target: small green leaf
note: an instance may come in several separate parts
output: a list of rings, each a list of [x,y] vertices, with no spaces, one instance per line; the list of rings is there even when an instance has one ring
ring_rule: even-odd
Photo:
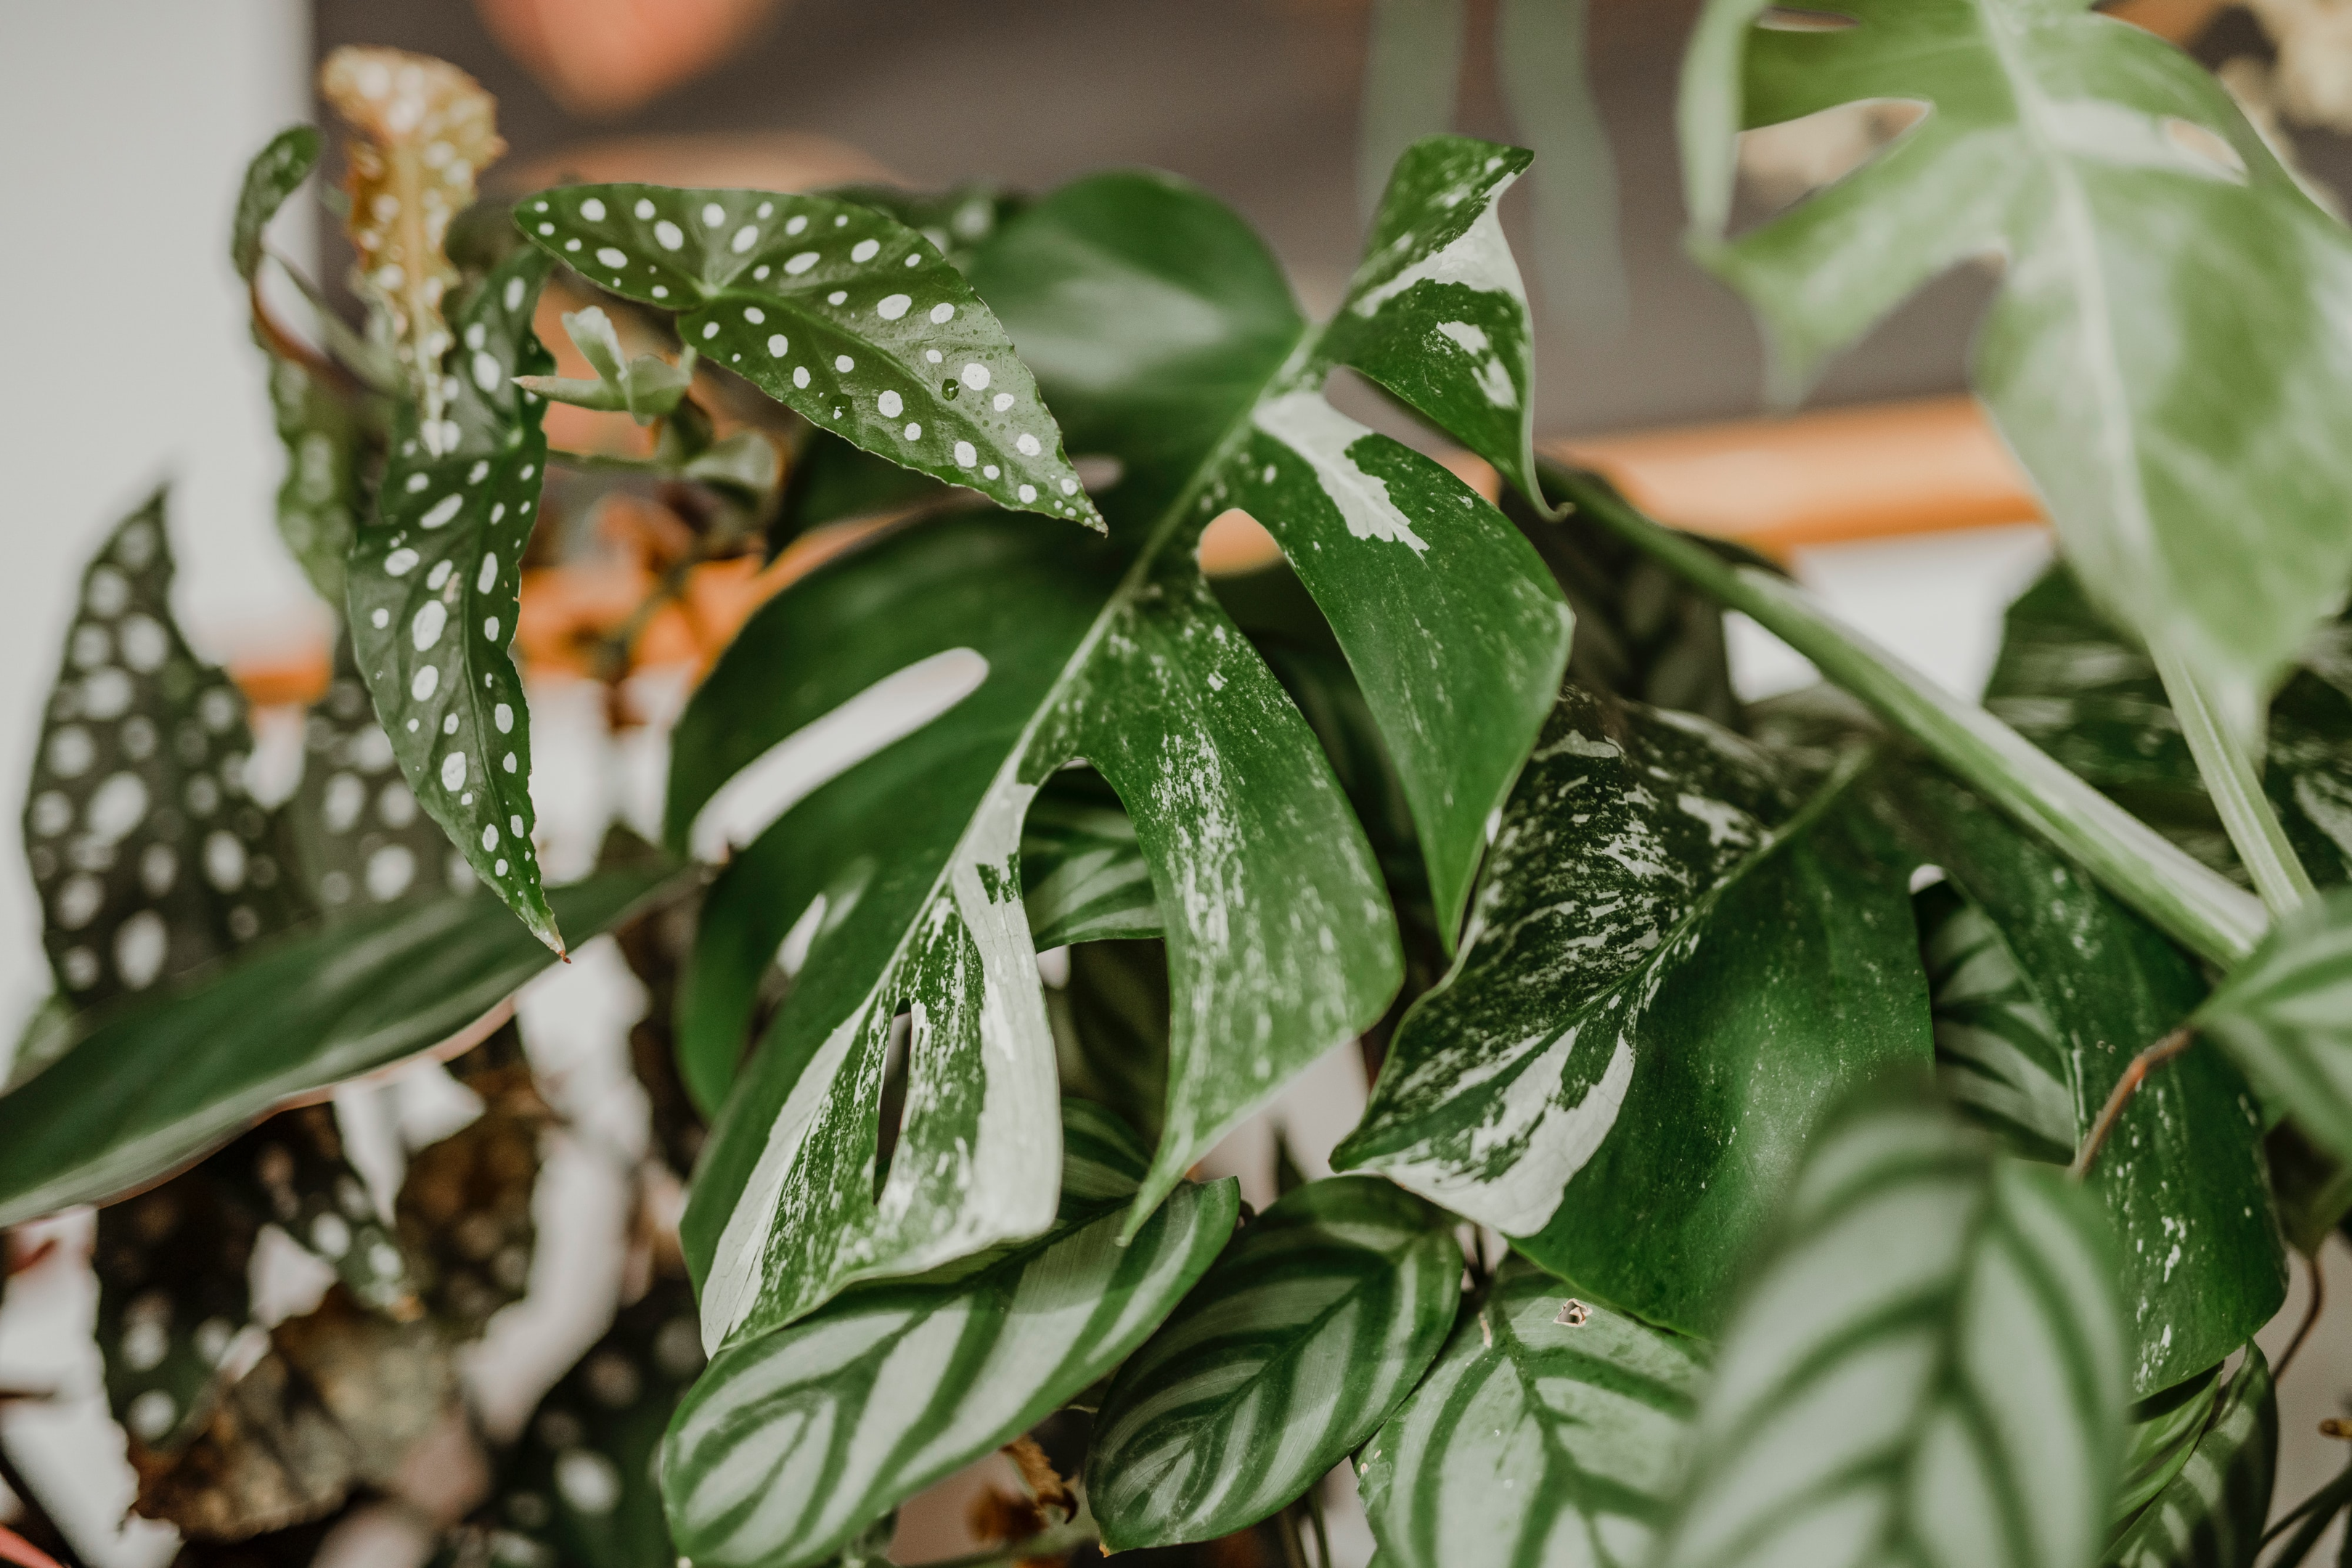
[[[1506,1260],[1488,1296],[1464,1311],[1434,1367],[1366,1446],[1358,1482],[1386,1568],[1542,1568],[1557,1563],[1591,1563],[1596,1568],[1642,1568],[1682,1467],[1691,1412],[1706,1370],[1699,1344],[1570,1297],[1559,1281],[1521,1258]]]
[[[1159,1141],[1168,1098],[1171,1012],[1168,966],[1163,944],[1149,941],[1087,942],[1069,949],[1069,984],[1046,995],[1056,1039],[1058,1077],[1066,1093],[1103,1105],[1152,1144]]]
[[[2224,979],[2190,1022],[2220,1045],[2271,1101],[2284,1108],[2305,1135],[2339,1159],[2352,1161],[2352,889],[2338,889],[2273,930],[2254,954]]]
[[[568,335],[596,374],[593,380],[530,374],[514,377],[519,385],[549,400],[601,411],[627,413],[642,426],[671,414],[692,384],[696,353],[691,347],[685,348],[676,364],[649,353],[627,359],[610,320],[600,307],[591,306],[561,317]]]
[[[276,1107],[461,1036],[551,960],[488,899],[448,895],[376,909],[262,945],[234,962],[97,1015],[61,1060],[0,1099],[0,1226],[17,1224],[80,1203],[103,1202],[180,1167]],[[553,902],[584,933],[607,927],[663,881],[664,869],[606,872],[555,892]]]
[[[2175,1477],[2120,1532],[2101,1561],[2108,1568],[2252,1568],[2271,1506],[2278,1441],[2278,1415],[2272,1371],[2259,1348],[2249,1343],[2244,1358]]]
[[[479,875],[551,951],[564,949],[541,886],[530,795],[528,705],[509,649],[515,635],[521,558],[535,523],[547,453],[541,399],[510,384],[516,373],[551,363],[531,331],[532,311],[551,263],[537,251],[520,250],[458,304],[453,321],[459,338],[444,420],[427,425],[405,409],[378,493],[375,518],[362,531],[350,562],[349,623],[361,668],[409,787]]]
[[[593,283],[642,304],[677,312],[680,341],[820,426],[902,465],[978,490],[1003,507],[1072,518],[1099,530],[1101,522],[1062,448],[1059,429],[996,319],[936,246],[884,214],[834,198],[729,190],[681,191],[645,184],[570,186],[525,199],[515,211],[525,235]]]
[[[346,563],[365,503],[362,475],[373,445],[352,396],[327,384],[313,367],[271,352],[268,363],[275,427],[286,454],[288,469],[276,495],[276,517],[280,537],[321,598],[340,610],[345,600]]]
[[[247,164],[232,228],[231,257],[239,277],[250,283],[257,271],[263,256],[262,237],[268,224],[286,200],[306,179],[320,155],[321,139],[316,128],[298,124],[280,132]]]
[[[2063,548],[2107,614],[2179,652],[2242,735],[2258,733],[2263,701],[2318,621],[2340,609],[2352,571],[2352,450],[2331,416],[2338,389],[2352,380],[2352,340],[2336,326],[2352,308],[2352,235],[2311,201],[2203,64],[2149,32],[2092,12],[2089,0],[1840,0],[1835,28],[1781,26],[1760,0],[1713,0],[1696,33],[1683,79],[1683,142],[1694,253],[1748,299],[1763,322],[1782,393],[1791,394],[1925,283],[1970,257],[2004,256],[2003,287],[1977,337],[1970,378],[2051,513]],[[1737,174],[1735,133],[1865,100],[1917,102],[1927,111],[1861,168],[1732,238],[1725,236]]]
[[[62,994],[81,1010],[147,990],[288,924],[308,911],[272,820],[251,798],[243,777],[252,745],[244,697],[222,671],[197,660],[181,636],[169,606],[173,569],[161,492],[114,529],[84,574],[57,682],[50,694],[23,819],[25,851],[47,916],[42,937]]]
[[[1068,1101],[1062,1212],[1043,1237],[921,1276],[854,1289],[788,1327],[737,1341],[720,1352],[680,1407],[663,1448],[662,1478],[678,1551],[707,1568],[791,1568],[819,1562],[894,1503],[1008,1441],[1110,1370],[1150,1331],[1209,1266],[1230,1235],[1239,1205],[1234,1183],[1181,1184],[1127,1246],[1118,1243],[1122,1214],[1145,1165],[1131,1134],[1084,1102]]]
[[[1922,1075],[1849,1105],[1815,1140],[1726,1334],[1696,1426],[1695,1453],[1655,1568],[1738,1568],[1740,1564],[1924,1562],[1987,1568],[2078,1568],[2091,1561],[2105,1529],[2120,1449],[2124,1352],[2108,1246],[2094,1205],[2058,1171],[2004,1158],[1936,1105]]]
[[[1210,1540],[1248,1527],[1293,1501],[1367,1437],[1419,1378],[1452,1330],[1459,1302],[1463,1257],[1447,1215],[1381,1180],[1342,1176],[1298,1187],[1250,1224],[1156,1334],[1125,1362],[1096,1418],[1087,1466],[1087,1495],[1108,1547],[1117,1551]]]
[[[1755,1230],[1771,1214],[1811,1121],[1831,1099],[1895,1062],[1928,1063],[1932,1047],[1903,857],[1892,852],[1850,767],[1794,811],[1769,757],[1696,717],[1616,704],[1569,687],[1501,817],[1460,961],[1404,1017],[1362,1123],[1338,1149],[1335,1164],[1373,1170],[1510,1237],[1520,1250],[1617,1307],[1684,1331],[1713,1331]]]

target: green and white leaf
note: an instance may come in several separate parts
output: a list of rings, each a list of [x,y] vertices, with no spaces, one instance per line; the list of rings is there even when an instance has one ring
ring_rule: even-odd
[[[662,1475],[677,1550],[698,1564],[790,1568],[820,1561],[898,1501],[1008,1441],[1115,1367],[1165,1316],[1225,1246],[1239,1208],[1234,1183],[1180,1184],[1124,1247],[1121,1220],[1146,1165],[1144,1150],[1122,1126],[1082,1101],[1068,1101],[1061,1210],[1045,1235],[919,1277],[860,1288],[792,1325],[730,1342],[681,1405],[662,1451]]]
[[[1933,277],[1976,257],[2004,258],[2004,287],[1976,343],[1971,380],[2047,504],[2064,550],[2097,601],[2123,624],[2177,650],[2242,736],[2257,733],[2262,702],[2317,622],[2341,609],[2352,570],[2352,450],[2334,413],[2352,369],[2352,340],[2337,326],[2352,305],[2352,235],[2312,203],[2202,64],[2150,33],[2092,13],[2089,0],[1853,0],[1835,8],[1850,26],[1786,28],[1760,0],[1713,0],[1686,62],[1681,118],[1695,252],[1757,309],[1788,392]],[[1734,238],[1726,237],[1736,177],[1735,132],[1874,99],[1915,100],[1929,110],[1862,169]]]
[[[1059,430],[998,321],[937,246],[882,212],[831,197],[737,190],[681,191],[644,184],[572,185],[524,199],[515,214],[527,237],[593,283],[642,304],[676,313],[680,341],[820,426],[899,464],[977,490],[1003,507],[1071,518],[1098,528],[1101,524],[1062,447]]]
[[[2172,1481],[2185,1465],[2210,1421],[2224,1381],[2220,1364],[2132,1405],[2126,1424],[2122,1462],[2109,1516],[2118,1527],[2128,1521]]]
[[[1149,870],[1133,826],[1113,794],[1097,779],[1066,771],[1040,789],[1024,822],[1020,858],[1024,898],[1034,945],[1040,950],[1087,942],[1159,937],[1163,928]]]
[[[272,353],[268,363],[275,427],[287,457],[287,469],[275,498],[276,521],[281,539],[320,596],[340,611],[345,601],[347,562],[366,502],[361,475],[380,439],[372,439],[353,396],[328,384],[312,367]]]
[[[2002,1156],[1935,1103],[1921,1076],[1852,1105],[1814,1140],[1773,1237],[1731,1319],[1696,1423],[1693,1458],[1655,1568],[1726,1568],[1752,1563],[1863,1564],[1920,1560],[1966,1568],[2083,1568],[2105,1534],[2119,1458],[2126,1359],[2107,1243],[2095,1205],[2058,1171]]]
[[[1132,1224],[1212,1145],[1315,1058],[1377,1019],[1400,981],[1399,946],[1377,868],[1309,729],[1207,587],[1194,556],[1199,530],[1228,504],[1247,504],[1276,531],[1335,620],[1412,794],[1435,879],[1461,889],[1555,684],[1570,633],[1564,606],[1502,517],[1439,466],[1344,422],[1315,392],[1329,366],[1261,246],[1231,214],[1171,180],[1116,174],[1070,186],[1007,224],[970,262],[974,281],[1040,369],[1080,448],[1116,456],[1124,476],[1105,496],[1115,534],[1100,546],[980,515],[955,515],[879,542],[802,581],[756,616],[691,702],[677,737],[667,831],[681,845],[719,789],[784,739],[860,692],[932,657],[978,653],[986,673],[947,711],[798,802],[730,864],[730,907],[796,921],[824,895],[804,972],[719,1122],[683,1227],[711,1342],[792,1320],[855,1279],[915,1271],[1043,1227],[1052,1214],[1053,1053],[1014,859],[1032,795],[1070,762],[1084,758],[1117,794],[1136,833],[1166,940],[1174,1015],[1164,1128]],[[730,1061],[778,935],[758,914],[710,929],[718,985],[688,1001],[724,1025],[682,1043],[699,1060]],[[888,1021],[903,1005],[915,1018],[906,1131],[878,1204],[872,1172]],[[1315,447],[1314,463],[1266,430],[1268,419]]]
[[[1463,1260],[1450,1216],[1377,1178],[1339,1177],[1298,1186],[1250,1224],[1161,1328],[1123,1364],[1096,1417],[1087,1464],[1087,1496],[1107,1547],[1118,1551],[1214,1539],[1255,1524],[1296,1500],[1371,1433],[1438,1354],[1457,1316]]]
[[[1105,1107],[1150,1144],[1159,1140],[1168,1093],[1169,1046],[1171,1020],[1167,960],[1163,944],[1150,941],[1089,942],[1070,948],[1067,985],[1046,993],[1057,1048],[1057,1077],[1065,1093]]]
[[[552,959],[486,898],[448,895],[378,908],[257,946],[228,963],[92,1016],[58,1062],[0,1098],[0,1226],[14,1225],[79,1204],[100,1203],[154,1181],[217,1146],[274,1108],[463,1036]],[[671,873],[657,868],[604,873],[555,892],[552,904],[582,931],[597,931],[618,920]]]
[[[1591,1563],[1596,1568],[1644,1568],[1688,1449],[1688,1424],[1706,1368],[1699,1344],[1599,1306],[1573,1301],[1560,1282],[1521,1258],[1505,1261],[1487,1297],[1465,1310],[1435,1366],[1368,1444],[1359,1464],[1359,1484],[1384,1564],[1391,1568],[1545,1568],[1559,1563]]]
[[[477,871],[543,943],[561,954],[564,944],[542,889],[530,789],[529,715],[520,676],[508,651],[516,631],[521,558],[534,526],[546,461],[542,400],[512,384],[517,374],[551,368],[552,360],[532,333],[532,314],[551,262],[525,248],[488,274],[452,315],[458,343],[452,349],[440,420],[425,426],[413,407],[404,409],[376,500],[376,516],[362,530],[349,562],[349,624],[360,666],[410,789]]]
[[[1616,704],[1569,687],[1502,816],[1460,960],[1402,1023],[1361,1124],[1335,1152],[1335,1164],[1374,1171],[1504,1235],[1587,1294],[1684,1331],[1712,1332],[1751,1237],[1772,1212],[1822,1106],[1893,1063],[1927,1063],[1932,1048],[1903,858],[1891,852],[1850,766],[1793,812],[1766,756],[1693,715]]]
[[[250,284],[263,258],[263,234],[269,221],[316,165],[321,152],[321,138],[314,126],[294,125],[280,132],[248,163],[232,225],[231,258],[239,277]]]
[[[2273,1373],[2259,1348],[2251,1345],[2179,1473],[2120,1532],[2101,1561],[2109,1568],[2252,1568],[2271,1506],[2278,1444],[2278,1419]]]
[[[2200,1033],[2219,1044],[2271,1103],[2284,1108],[2306,1136],[2340,1160],[2352,1161],[2352,889],[2338,889],[2276,928],[2252,957],[2227,976],[2190,1020]]]
[[[1913,843],[1950,879],[1963,907],[1921,934],[1934,983],[1938,1077],[1954,1097],[2027,1158],[2069,1163],[2134,1056],[2178,1028],[2202,998],[2206,984],[2196,963],[2080,870],[2036,844],[1996,810],[1939,774],[1883,771]],[[2243,1078],[2211,1044],[2198,1044],[2142,1082],[2091,1167],[2086,1183],[2116,1240],[2117,1284],[2130,1320],[2132,1394],[2143,1398],[2219,1363],[2274,1315],[2285,1299],[2286,1274],[2264,1167],[2262,1114]]]
[[[222,671],[195,658],[179,631],[169,605],[173,569],[161,494],[117,525],[84,573],[57,681],[49,696],[23,819],[25,851],[46,916],[42,938],[61,994],[79,1010],[151,990],[308,912],[273,820],[248,795],[244,774],[252,746],[244,696]]]

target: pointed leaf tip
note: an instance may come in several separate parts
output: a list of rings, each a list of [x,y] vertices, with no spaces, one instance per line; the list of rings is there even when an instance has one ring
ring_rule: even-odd
[[[836,199],[746,190],[679,190],[637,184],[565,187],[524,199],[516,220],[529,239],[597,285],[639,303],[675,312],[680,340],[820,426],[889,460],[977,491],[1007,509],[1067,518],[1101,532],[1107,530],[1064,449],[1061,432],[1001,323],[935,244],[881,212]]]

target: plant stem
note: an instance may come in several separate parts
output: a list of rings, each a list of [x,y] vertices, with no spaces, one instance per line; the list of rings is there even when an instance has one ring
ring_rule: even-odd
[[[1090,1521],[1079,1520],[1051,1528],[1023,1541],[958,1557],[924,1563],[910,1568],[1004,1568],[1028,1558],[1053,1558],[1097,1542],[1099,1537]]]
[[[2258,900],[2183,852],[1979,707],[1958,699],[1824,610],[1799,587],[1775,574],[1727,560],[1699,541],[1669,530],[1643,514],[1591,475],[1566,475],[1562,489],[1576,507],[1690,582],[1771,631],[1962,780],[2063,855],[2084,866],[2104,886],[2176,940],[2225,969],[2250,954],[2268,924]]]
[[[2069,1169],[2069,1176],[2078,1183],[2085,1178],[2093,1162],[2117,1123],[2126,1106],[2153,1068],[2179,1055],[2192,1044],[2195,1037],[2191,1030],[2182,1026],[2136,1056],[2113,1087],[2100,1114]]]
[[[2263,1546],[2298,1520],[2304,1523],[2280,1554],[2271,1560],[2270,1568],[2292,1568],[2305,1560],[2334,1518],[2352,1499],[2352,1468],[2347,1468],[2270,1527],[2263,1540]]]
[[[2324,1249],[2315,1249],[2305,1255],[2309,1279],[2310,1298],[2305,1313],[2294,1336],[2278,1361],[2273,1376],[2283,1377],[2320,1320],[2325,1310],[2326,1296],[2322,1259]]]
[[[2175,649],[2158,645],[2151,647],[2162,683],[2206,786],[2232,844],[2273,920],[2281,919],[2316,899],[2316,891],[2263,793],[2254,763],[2221,721],[2205,689]]]

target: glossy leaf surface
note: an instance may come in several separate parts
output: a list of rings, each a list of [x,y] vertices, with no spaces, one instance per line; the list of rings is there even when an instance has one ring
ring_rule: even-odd
[[[976,489],[1003,507],[1063,516],[1100,526],[1032,379],[994,316],[936,246],[885,214],[831,197],[732,190],[683,191],[645,184],[566,186],[523,201],[516,216],[527,237],[593,283],[642,304],[675,312],[680,340],[823,428],[907,467]]]
[[[15,1224],[79,1203],[101,1202],[165,1173],[218,1144],[275,1106],[398,1060],[460,1035],[551,960],[488,899],[448,895],[367,911],[264,945],[227,964],[98,1016],[57,1064],[0,1099],[0,1224]],[[662,881],[660,870],[605,873],[557,891],[553,902],[584,933],[607,925]]]
[[[1696,37],[1685,75],[1682,131],[1696,251],[1759,311],[1784,386],[1792,391],[1928,279],[1976,256],[2005,256],[2004,285],[1976,346],[1970,377],[2052,512],[2064,550],[2109,614],[2179,650],[2242,732],[2255,730],[2260,703],[2317,621],[2341,608],[2352,566],[2352,538],[2339,521],[2352,502],[2352,461],[2336,393],[2352,375],[2352,342],[2335,325],[2352,306],[2352,237],[2308,199],[2203,65],[2150,33],[2092,13],[2087,0],[1859,0],[1835,7],[1852,25],[1822,29],[1779,26],[1760,0],[1715,0]],[[1724,238],[1735,182],[1734,133],[1863,100],[1924,102],[1929,110],[1863,168],[1734,238]]]
[[[1365,1447],[1358,1480],[1384,1563],[1398,1568],[1542,1568],[1562,1561],[1611,1568],[1643,1568],[1668,1505],[1688,1446],[1687,1424],[1705,1377],[1705,1359],[1697,1343],[1571,1298],[1559,1281],[1521,1258],[1506,1260],[1487,1298],[1462,1316],[1435,1366]]]
[[[360,667],[409,787],[479,875],[541,940],[560,954],[563,942],[541,887],[530,794],[529,708],[509,650],[515,634],[522,554],[535,522],[547,455],[542,400],[511,384],[517,372],[551,368],[551,358],[532,333],[532,313],[551,264],[536,251],[522,250],[486,278],[456,309],[455,393],[446,399],[444,436],[428,445],[415,408],[404,411],[377,496],[376,516],[361,532],[349,563],[349,624]]]
[[[2352,1161],[2352,891],[2338,889],[2295,919],[2279,925],[2248,961],[2226,976],[2192,1020],[2201,1033],[2220,1044],[2271,1102],[2284,1108],[2307,1137],[2340,1160]]]
[[[1297,1499],[1372,1432],[1444,1345],[1459,1306],[1463,1253],[1446,1215],[1377,1178],[1339,1177],[1298,1186],[1248,1226],[1161,1328],[1123,1364],[1096,1418],[1087,1458],[1087,1497],[1108,1547],[1118,1550],[1214,1539],[1255,1523]]]
[[[863,1287],[789,1327],[734,1342],[719,1353],[679,1409],[662,1453],[664,1485],[677,1549],[698,1563],[788,1568],[819,1561],[900,1499],[1003,1444],[1119,1363],[1204,1272],[1229,1237],[1239,1203],[1232,1182],[1178,1185],[1126,1247],[1119,1244],[1122,1216],[1146,1163],[1133,1135],[1083,1102],[1069,1101],[1061,1211],[1045,1235],[915,1279]]]
[[[2270,1509],[2278,1446],[2278,1415],[2272,1371],[2259,1349],[2249,1344],[2243,1363],[2232,1377],[2182,1468],[2166,1488],[2122,1530],[2101,1561],[2111,1568],[2252,1568]]]
[[[2082,1568],[2100,1545],[2118,1464],[2126,1357],[2106,1243],[2095,1206],[2057,1171],[1999,1156],[1914,1081],[1851,1108],[1813,1141],[1774,1237],[1729,1323],[1696,1424],[1694,1458],[1657,1568],[1800,1563],[1832,1568],[1910,1560],[1961,1565]]]
[[[1921,772],[1894,784],[1914,841],[1963,894],[1964,906],[1922,935],[1934,967],[1939,1077],[1958,1102],[1971,1107],[2024,1156],[2063,1164],[2071,1162],[2132,1058],[2180,1026],[2204,995],[2197,965],[2084,874],[2024,836],[1996,810],[1940,776]],[[2244,1080],[2215,1047],[2200,1043],[2145,1079],[2104,1144],[2086,1182],[2116,1240],[2117,1281],[2129,1325],[2131,1392],[2144,1397],[2218,1363],[2272,1317],[2284,1300],[2286,1277],[2262,1157],[2262,1116]]]
[[[1605,1300],[1679,1330],[1711,1331],[1753,1231],[1770,1214],[1823,1101],[1893,1062],[1927,1062],[1932,1044],[1903,866],[1870,817],[1849,769],[1794,811],[1767,757],[1729,733],[1688,715],[1614,705],[1569,687],[1502,816],[1461,960],[1402,1024],[1363,1122],[1334,1155],[1336,1163],[1372,1170],[1513,1238],[1515,1246]]]
[[[222,671],[197,659],[183,639],[169,606],[173,570],[161,492],[115,529],[85,571],[57,683],[51,690],[23,819],[26,858],[46,913],[44,941],[60,993],[79,1009],[141,993],[285,924],[306,910],[273,823],[246,789],[245,770],[252,746],[244,696]]]

